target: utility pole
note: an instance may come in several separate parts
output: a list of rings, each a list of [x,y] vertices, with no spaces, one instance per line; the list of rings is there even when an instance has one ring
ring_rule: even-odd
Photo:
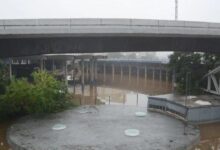
[[[178,18],[178,0],[175,0],[175,19],[177,22]]]

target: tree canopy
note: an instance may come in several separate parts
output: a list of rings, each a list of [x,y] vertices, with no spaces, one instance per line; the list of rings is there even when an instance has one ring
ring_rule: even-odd
[[[170,58],[169,65],[170,69],[175,71],[176,77],[175,81],[176,79],[177,88],[176,86],[177,92],[178,92],[182,94],[185,93],[187,73],[188,75],[189,81],[189,85],[188,87],[191,94],[198,94],[201,92],[200,89],[200,82],[202,78],[208,71],[213,69],[217,66],[219,65],[220,59],[220,55],[216,54],[203,53],[185,52],[175,52],[168,58]]]

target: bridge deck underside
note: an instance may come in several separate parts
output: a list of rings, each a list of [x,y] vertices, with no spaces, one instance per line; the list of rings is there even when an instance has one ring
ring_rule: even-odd
[[[103,36],[101,37],[58,37],[24,38],[16,38],[0,39],[0,57],[4,58],[5,57],[26,56],[43,54],[54,53],[90,53],[116,52],[145,51],[192,51],[211,52],[218,53],[220,50],[220,38],[190,37],[133,37],[119,36],[115,37]]]

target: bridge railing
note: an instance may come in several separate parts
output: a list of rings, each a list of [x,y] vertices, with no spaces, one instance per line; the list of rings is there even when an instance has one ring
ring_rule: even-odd
[[[171,113],[177,117],[182,117],[180,118],[185,119],[187,114],[188,108],[180,104],[173,101],[170,101],[164,98],[153,97],[149,97],[148,100],[148,109],[152,109],[159,110],[166,112]]]
[[[148,100],[148,108],[149,110],[158,111],[165,113],[187,122],[192,123],[200,124],[201,123],[215,122],[220,121],[220,105],[216,106],[209,106],[191,107],[187,107],[181,104],[177,103],[173,101],[168,100],[164,98],[154,97],[149,97]]]
[[[202,123],[215,122],[220,121],[220,106],[203,106],[199,107],[193,107],[188,110],[187,120],[190,122],[198,123]]]

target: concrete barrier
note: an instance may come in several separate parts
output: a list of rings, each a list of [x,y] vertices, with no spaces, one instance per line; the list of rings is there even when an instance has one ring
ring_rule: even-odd
[[[174,116],[189,123],[194,123],[199,124],[203,123],[216,122],[220,121],[220,106],[210,106],[192,107],[187,107],[181,104],[177,103],[173,101],[168,100],[164,98],[154,97],[149,97],[148,102],[148,109],[151,110],[158,110],[168,114],[172,114],[172,116]]]
[[[215,122],[220,121],[220,106],[204,106],[200,107],[194,107],[189,109],[188,112],[187,119],[189,122],[200,123]]]

